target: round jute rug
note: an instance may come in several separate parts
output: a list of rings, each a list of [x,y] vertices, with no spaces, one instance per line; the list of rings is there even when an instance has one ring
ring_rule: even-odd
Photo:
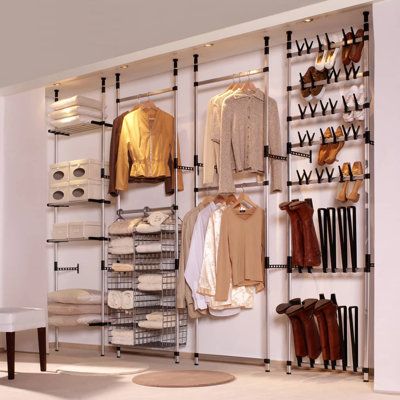
[[[181,370],[173,371],[167,370],[165,371],[150,372],[138,375],[132,379],[133,383],[144,386],[174,388],[195,387],[210,386],[224,384],[232,381],[236,378],[228,373],[216,371],[198,370]]]

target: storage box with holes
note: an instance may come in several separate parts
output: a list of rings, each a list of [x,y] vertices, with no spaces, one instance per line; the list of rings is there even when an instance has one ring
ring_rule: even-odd
[[[90,199],[98,200],[102,198],[102,182],[100,181],[88,179],[83,179],[81,180],[75,180],[69,182],[69,202],[87,201]],[[106,200],[110,197],[106,194],[105,198]],[[105,193],[107,192],[105,189]]]
[[[61,240],[67,240],[68,238],[68,223],[57,223],[53,224],[52,238],[54,239]]]
[[[67,182],[60,182],[56,184],[54,184],[50,187],[49,194],[49,203],[54,204],[61,204],[68,203],[69,201],[69,183]]]
[[[100,180],[101,178],[101,162],[96,160],[90,159],[84,159],[80,160],[69,161],[69,181],[85,179]],[[105,165],[105,175],[109,176],[109,165],[107,162]]]
[[[50,187],[56,186],[60,184],[60,183],[64,183],[69,181],[69,176],[70,162],[66,161],[68,162],[64,162],[50,165],[50,169],[49,176]]]
[[[78,222],[72,222],[68,223],[68,239],[86,239],[90,237],[101,237],[101,224],[97,222],[80,221]]]

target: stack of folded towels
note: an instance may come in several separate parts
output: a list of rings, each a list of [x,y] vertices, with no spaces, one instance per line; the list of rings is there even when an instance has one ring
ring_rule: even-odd
[[[86,326],[92,323],[97,323],[101,322],[101,292],[97,290],[85,289],[66,289],[48,293],[48,301],[49,325],[57,327],[78,326]]]
[[[134,303],[133,294],[133,290],[127,290],[123,291],[117,290],[109,290],[108,293],[107,299],[107,303],[110,308],[128,310],[133,308]]]
[[[133,330],[117,328],[113,328],[111,332],[111,342],[112,344],[121,345],[134,345],[134,332]]]
[[[50,106],[52,110],[49,115],[50,119],[50,124],[55,128],[59,129],[89,123],[93,120],[100,121],[107,116],[103,117],[102,106],[101,102],[87,97],[78,95],[62,100],[54,102]]]
[[[163,275],[159,274],[143,274],[138,276],[138,284],[137,288],[142,291],[160,291],[168,289],[174,289],[175,286],[173,281],[173,276],[171,276],[171,282],[165,282],[163,286]]]
[[[138,326],[142,328],[149,329],[157,329],[170,328],[175,327],[176,323],[175,319],[176,317],[174,312],[171,311],[162,313],[161,311],[159,312],[153,312],[146,315],[146,320],[139,321]]]
[[[131,237],[114,237],[116,238],[112,238],[109,244],[108,248],[110,253],[116,255],[122,255],[133,254],[134,252],[134,247],[133,238]]]

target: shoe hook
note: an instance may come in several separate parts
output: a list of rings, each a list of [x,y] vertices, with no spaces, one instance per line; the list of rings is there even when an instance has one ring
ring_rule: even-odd
[[[342,99],[344,106],[344,111],[345,113],[349,113],[350,111],[344,96],[342,94]]]
[[[304,90],[305,89],[304,85],[305,85],[303,76],[300,72],[299,74],[300,76],[301,90]]]
[[[343,125],[341,125],[343,132],[344,132],[345,140],[346,142],[349,138],[350,132],[353,126],[353,131],[354,129],[354,125],[352,124],[348,129]]]
[[[330,172],[327,166],[325,169],[326,170],[328,182],[332,182],[333,178],[333,175],[335,170],[334,166]],[[340,167],[339,168],[340,170]]]
[[[337,138],[334,128],[331,126],[330,128],[332,136],[333,136],[333,143],[337,144],[335,143],[337,143]]]
[[[322,129],[323,128],[320,128],[320,132],[322,144],[326,144],[326,139],[324,135],[324,133]]]
[[[304,39],[306,47],[307,51],[306,49],[307,55],[308,53],[309,55],[312,48],[313,42],[312,40],[309,44],[307,40],[308,39]]]
[[[335,114],[335,110],[338,103],[337,99],[334,104],[331,99],[330,97],[329,100],[329,101],[331,109],[331,114]]]
[[[328,102],[324,105],[321,99],[320,102],[320,103],[322,111],[322,115],[326,116],[325,115],[329,105],[329,102]]]
[[[311,135],[310,135],[308,130],[306,130],[306,132],[308,140],[309,146],[311,146],[315,136],[315,132]]]
[[[305,43],[303,43],[300,47],[298,40],[295,40],[296,45],[298,50],[297,51],[299,56],[301,56]]]
[[[303,147],[306,137],[306,134],[304,134],[303,138],[298,130],[297,134],[298,132],[298,135],[300,143],[300,147]]]
[[[351,125],[351,129],[353,130],[354,139],[356,140],[358,138],[360,129],[360,128],[359,124],[356,129],[355,127],[352,123]]]
[[[325,33],[326,41],[327,45],[329,50],[331,50],[331,44],[334,42],[331,42],[327,33]]]
[[[307,106],[303,107],[305,108],[303,110],[300,104],[298,104],[298,107],[300,111],[301,117],[302,120],[303,118],[304,120],[305,116],[307,110]]]
[[[309,103],[310,113],[311,111],[311,116],[312,118],[315,117],[315,113],[317,108],[318,102],[317,105],[316,103],[314,107],[310,104],[312,103]]]
[[[320,172],[316,167],[315,170],[317,175],[317,179],[319,184],[323,182],[322,181],[324,173],[324,169],[323,168]]]
[[[319,35],[317,35],[317,39],[318,43],[319,52],[323,52],[323,44],[320,39]]]

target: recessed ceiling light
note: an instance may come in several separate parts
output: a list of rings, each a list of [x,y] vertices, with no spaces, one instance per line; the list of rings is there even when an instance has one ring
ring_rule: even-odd
[[[53,86],[59,86],[62,84],[58,82],[55,83],[53,83]]]
[[[313,21],[313,18],[307,18],[302,22],[308,23]]]
[[[208,43],[203,46],[205,47],[211,47],[215,44],[212,43]]]
[[[127,69],[128,67],[128,65],[123,65],[119,67],[122,69]]]

